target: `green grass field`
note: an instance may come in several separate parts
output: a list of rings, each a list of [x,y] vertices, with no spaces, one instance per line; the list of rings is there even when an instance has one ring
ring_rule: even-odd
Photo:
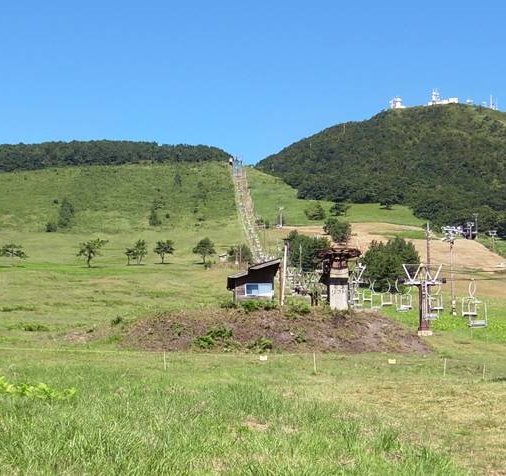
[[[161,310],[215,306],[229,295],[225,288],[227,274],[235,271],[217,265],[206,271],[202,265],[200,257],[192,253],[192,249],[201,238],[208,236],[214,241],[217,255],[243,240],[237,218],[232,185],[228,169],[220,164],[152,166],[92,167],[88,169],[60,169],[0,175],[0,180],[9,192],[0,199],[1,244],[13,242],[22,245],[29,258],[24,261],[0,257],[0,330],[0,342],[25,344],[34,340],[49,345],[66,343],[64,337],[71,331],[90,332],[114,318],[134,319]],[[47,233],[42,231],[49,216],[56,213],[53,197],[68,197],[76,209],[73,226],[68,232]],[[98,236],[109,241],[89,270],[77,255],[79,243]],[[149,254],[140,266],[128,266],[124,250],[140,238],[148,242]],[[168,257],[168,265],[159,265],[160,258],[152,252],[157,240],[174,240],[175,253]],[[169,214],[161,226],[150,227],[148,223],[149,208],[156,198],[163,203],[161,215]],[[30,332],[23,329],[38,324],[45,326],[45,332]],[[108,187],[104,185],[112,175],[122,177]],[[181,187],[174,185],[175,174],[181,175]],[[33,188],[37,194],[27,201],[26,197]],[[90,183],[100,184],[89,191]]]
[[[0,467],[2,473],[129,474],[388,474],[471,474],[500,471],[505,457],[502,429],[504,423],[506,362],[503,354],[491,364],[493,353],[502,349],[492,344],[485,354],[462,355],[461,345],[448,338],[436,338],[436,345],[448,350],[447,374],[443,377],[443,360],[439,355],[411,357],[376,354],[351,355],[316,355],[317,370],[315,375],[312,355],[271,355],[262,363],[257,355],[197,354],[170,354],[164,359],[162,354],[129,352],[109,353],[69,351],[65,352],[0,349],[0,373],[13,383],[44,383],[56,389],[77,388],[77,395],[68,401],[0,394],[3,436],[0,445]],[[488,363],[486,379],[482,380],[482,363]],[[396,359],[395,365],[388,364],[391,357]]]
[[[489,249],[506,258],[506,240],[495,238],[493,242],[490,236],[483,234],[479,236],[479,241]]]
[[[312,221],[307,218],[304,211],[310,203],[316,202],[312,200],[304,200],[296,198],[297,191],[279,179],[252,168],[247,168],[248,180],[257,215],[273,224],[277,223],[278,209],[282,206],[285,225],[302,225],[321,224],[323,221]],[[352,222],[380,222],[405,225],[422,226],[424,222],[416,218],[408,207],[397,205],[390,210],[384,209],[378,204],[352,204],[347,214],[343,219]],[[328,211],[332,203],[327,201],[321,201],[322,206]]]
[[[76,210],[71,233],[101,232],[111,234],[145,230],[148,226],[148,216],[155,200],[158,204],[158,213],[164,228],[179,227],[192,227],[204,223],[209,219],[225,223],[236,214],[232,185],[225,164],[217,163],[197,164],[199,165],[182,164],[73,167],[0,174],[0,188],[3,192],[0,198],[0,224],[1,228],[27,232],[44,231],[46,222],[57,220],[59,209],[64,198],[68,199]]]
[[[122,325],[161,311],[216,307],[230,295],[225,288],[226,276],[237,270],[216,264],[206,271],[192,250],[199,238],[210,236],[218,253],[242,241],[228,168],[217,163],[195,166],[120,166],[117,171],[104,167],[0,174],[0,186],[9,193],[0,196],[0,244],[14,242],[23,245],[29,257],[23,261],[0,258],[0,377],[24,390],[25,396],[7,391],[0,378],[0,474],[388,474],[401,475],[502,474],[506,457],[504,434],[506,407],[506,364],[505,341],[506,303],[502,295],[490,300],[489,328],[471,332],[460,319],[444,318],[434,324],[433,352],[425,356],[375,354],[345,355],[334,354],[316,355],[316,374],[312,355],[269,354],[266,362],[254,354],[170,353],[164,354],[121,350]],[[76,206],[74,225],[68,232],[44,233],[45,222],[55,217],[64,196]],[[98,236],[110,240],[89,270],[76,254],[79,242]],[[141,266],[126,266],[125,248],[141,237],[148,241],[150,253]],[[159,239],[173,239],[176,251],[163,267],[151,249]],[[351,207],[357,220],[381,221],[372,205]],[[150,227],[147,220],[153,200],[161,200],[162,226]],[[385,311],[394,318],[415,330],[416,314]],[[277,209],[277,191],[268,198],[264,192],[256,208]],[[287,214],[292,205],[302,219],[305,205],[293,197],[286,207]],[[28,384],[48,384],[46,394],[30,393]],[[74,397],[61,400],[56,392],[71,388],[77,391]],[[249,171],[254,199],[254,186],[256,171]],[[401,210],[393,209],[392,214],[401,220]],[[176,173],[182,178],[180,187],[175,185]],[[403,210],[410,225],[417,222]],[[448,373],[442,374],[445,358]]]

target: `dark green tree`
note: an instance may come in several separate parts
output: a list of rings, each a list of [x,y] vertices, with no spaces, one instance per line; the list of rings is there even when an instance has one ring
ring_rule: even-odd
[[[229,248],[227,252],[227,258],[229,262],[238,262],[240,265],[244,262],[250,264],[253,262],[253,257],[250,248],[245,244],[239,244],[241,245],[236,245]]]
[[[140,239],[135,243],[134,247],[135,251],[135,257],[137,261],[137,264],[141,264],[143,258],[147,255],[148,251],[147,246],[147,242],[144,240]]]
[[[131,260],[136,259],[136,250],[133,248],[128,248],[125,250],[125,254],[127,257],[127,265],[129,265],[131,264]]]
[[[59,211],[59,216],[57,225],[60,228],[66,229],[71,227],[75,211],[73,206],[67,198],[64,198],[61,204]]]
[[[326,214],[324,209],[320,202],[312,202],[305,208],[304,212],[306,216],[309,220],[322,220],[325,218]]]
[[[375,288],[382,291],[387,289],[389,282],[392,286],[397,278],[403,278],[405,274],[402,264],[418,264],[420,260],[418,253],[412,243],[408,242],[401,238],[395,237],[386,243],[373,241],[363,257],[363,262],[367,267],[364,276],[371,281],[375,281]]]
[[[152,208],[150,212],[149,219],[149,225],[152,226],[158,226],[162,224],[162,222],[160,218],[159,217],[157,210],[154,208]]]
[[[54,222],[49,222],[46,224],[45,231],[48,232],[56,232],[58,227],[57,228],[57,224]]]
[[[78,257],[84,257],[85,260],[88,267],[91,267],[91,261],[97,256],[101,254],[100,249],[108,243],[108,240],[103,240],[97,237],[96,239],[85,242],[79,244],[79,250],[77,254]]]
[[[336,217],[330,217],[325,221],[324,226],[324,232],[331,236],[333,241],[337,243],[346,243],[349,239],[351,235],[351,225],[347,222],[343,222],[339,221]]]
[[[297,268],[302,267],[302,271],[307,272],[315,270],[321,261],[319,257],[320,253],[326,250],[330,247],[330,243],[328,239],[323,237],[316,237],[299,234],[296,230],[290,232],[287,238],[289,245],[289,252],[288,257],[290,265]]]
[[[206,264],[206,257],[215,254],[216,252],[214,248],[214,244],[208,237],[204,237],[206,238],[201,239],[193,249],[192,252],[201,256],[204,264]]]
[[[378,200],[379,202],[381,207],[388,210],[391,210],[393,205],[398,204],[400,201],[398,195],[394,192],[396,191],[388,189],[383,191],[378,194]]]
[[[137,266],[141,264],[142,260],[148,253],[147,247],[147,243],[145,240],[139,239],[132,248],[127,248],[125,251],[125,255],[127,256],[128,266],[133,258],[134,260],[135,258]]]
[[[341,216],[346,215],[348,211],[351,206],[348,202],[347,202],[338,201],[334,202],[329,211],[332,215],[337,216]]]
[[[174,250],[174,245],[172,240],[161,240],[156,243],[155,249],[154,247],[154,252],[160,256],[161,260],[161,264],[165,264],[164,261],[165,255],[169,254],[173,254]]]

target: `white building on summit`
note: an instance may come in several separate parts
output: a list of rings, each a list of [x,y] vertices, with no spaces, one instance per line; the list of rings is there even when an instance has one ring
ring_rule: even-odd
[[[442,98],[438,90],[439,89],[434,88],[431,93],[431,98],[426,104],[426,106],[442,105],[455,104],[459,104],[460,102],[458,97]],[[404,109],[408,107],[403,102],[401,96],[396,96],[389,101],[389,109]],[[498,100],[491,95],[489,101],[483,101],[481,104],[482,107],[489,108],[493,110],[498,110]],[[473,105],[475,101],[468,99],[462,104],[469,105]]]
[[[438,90],[433,88],[431,96],[431,100],[427,103],[428,106],[439,105],[453,104],[457,104],[459,103],[459,99],[457,97],[453,97],[445,99],[442,99]]]
[[[389,101],[390,107],[390,109],[403,109],[407,107],[402,103],[402,98],[398,96],[395,97]]]

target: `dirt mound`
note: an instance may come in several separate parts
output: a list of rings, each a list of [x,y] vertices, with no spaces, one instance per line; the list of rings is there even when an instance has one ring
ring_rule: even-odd
[[[130,329],[123,342],[125,346],[156,351],[202,350],[209,351],[246,351],[261,352],[270,350],[275,351],[302,352],[330,352],[355,353],[364,352],[427,353],[431,350],[415,333],[376,313],[366,312],[334,316],[313,310],[306,315],[285,314],[279,310],[259,311],[248,313],[241,310],[219,310],[183,311],[176,313],[160,315],[137,323]]]

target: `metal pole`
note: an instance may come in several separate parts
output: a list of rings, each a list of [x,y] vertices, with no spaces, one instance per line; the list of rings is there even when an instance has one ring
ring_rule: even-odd
[[[430,308],[429,301],[428,285],[427,276],[427,268],[423,267],[420,271],[421,271],[421,277],[419,287],[419,322],[418,335],[432,335],[430,328],[430,324],[428,319],[427,319]]]
[[[430,230],[430,226],[429,222],[427,222],[426,227],[426,260],[428,268],[430,268],[430,263],[431,259],[430,254],[430,236],[431,232]]]
[[[286,274],[287,268],[288,243],[286,240],[284,243],[283,267],[282,274],[281,286],[280,301],[280,305],[282,306],[284,305],[285,291]]]
[[[451,295],[451,314],[456,317],[456,304],[455,291],[454,280],[453,265],[454,259],[453,252],[454,242],[452,239],[449,243],[450,247],[450,273]]]

